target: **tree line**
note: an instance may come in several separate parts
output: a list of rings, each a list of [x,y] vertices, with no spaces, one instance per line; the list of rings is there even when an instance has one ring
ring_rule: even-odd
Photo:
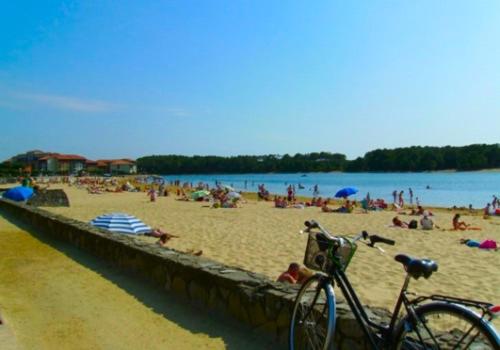
[[[460,147],[445,146],[445,147],[416,146],[392,149],[377,149],[353,160],[348,160],[344,154],[327,152],[316,152],[304,154],[250,156],[246,155],[226,157],[213,156],[150,155],[137,159],[137,165],[140,172],[162,174],[199,174],[222,173],[317,172],[343,171],[348,172],[413,172],[447,170],[455,170],[464,171],[500,168],[500,144],[476,144]]]

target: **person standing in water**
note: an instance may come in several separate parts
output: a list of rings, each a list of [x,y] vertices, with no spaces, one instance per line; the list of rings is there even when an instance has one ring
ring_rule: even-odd
[[[413,204],[413,193],[412,188],[409,188],[409,203],[412,204]]]
[[[399,205],[402,209],[404,206],[404,201],[403,197],[404,191],[400,191],[399,196]]]
[[[393,199],[393,203],[396,203],[397,201],[397,190],[394,190],[392,193]]]

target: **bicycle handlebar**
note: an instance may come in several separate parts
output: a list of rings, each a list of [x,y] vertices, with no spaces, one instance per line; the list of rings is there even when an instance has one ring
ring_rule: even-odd
[[[371,247],[375,247],[375,243],[382,243],[390,245],[395,245],[395,241],[378,235],[370,235],[367,231],[363,231],[353,239],[353,243],[361,239],[368,240],[371,242],[366,244]],[[332,235],[323,227],[315,220],[311,220],[304,223],[307,228],[305,232],[309,232],[313,229],[317,228],[328,238],[335,241],[339,239]]]

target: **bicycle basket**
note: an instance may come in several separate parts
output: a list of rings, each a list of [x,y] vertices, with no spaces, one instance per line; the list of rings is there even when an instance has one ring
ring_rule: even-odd
[[[310,232],[308,237],[308,241],[304,258],[304,265],[311,269],[325,272],[329,272],[334,265],[342,270],[346,269],[357,247],[357,245],[344,237],[336,237],[340,240],[336,242],[330,240],[324,235],[321,233],[314,233]]]

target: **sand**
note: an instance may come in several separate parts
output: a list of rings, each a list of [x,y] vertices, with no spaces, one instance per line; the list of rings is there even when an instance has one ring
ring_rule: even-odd
[[[216,320],[167,296],[164,292],[134,279],[108,266],[103,262],[61,242],[54,242],[32,232],[25,232],[4,219],[0,212],[0,311],[6,324],[0,327],[1,349],[199,349],[252,349],[256,347],[269,350],[273,344],[268,344],[257,335],[221,320]]]
[[[500,251],[495,252],[469,248],[457,242],[462,236],[481,240],[488,238],[500,241],[500,218],[485,220],[480,216],[461,216],[468,223],[480,227],[482,231],[428,231],[403,229],[388,227],[396,213],[390,211],[346,214],[322,213],[319,208],[293,209],[277,209],[269,202],[250,201],[237,209],[210,209],[202,203],[176,201],[175,196],[158,198],[156,202],[151,202],[145,193],[109,193],[93,195],[74,187],[64,187],[70,199],[71,208],[46,208],[53,212],[87,222],[100,214],[112,212],[124,212],[135,215],[151,226],[161,228],[182,237],[170,241],[169,245],[177,250],[202,249],[205,257],[264,274],[274,279],[293,261],[302,262],[307,238],[298,234],[305,220],[315,219],[336,234],[354,235],[364,230],[396,240],[396,246],[384,246],[386,254],[361,244],[347,272],[364,303],[380,307],[392,308],[405,276],[402,266],[392,258],[398,253],[405,253],[413,256],[431,258],[438,262],[440,270],[427,280],[413,281],[410,286],[413,291],[426,294],[433,293],[448,294],[460,297],[478,299],[500,304]],[[434,221],[438,226],[451,228],[452,211],[443,210],[436,213]],[[405,221],[419,218],[412,216],[399,216]],[[153,243],[155,239],[143,237]]]

